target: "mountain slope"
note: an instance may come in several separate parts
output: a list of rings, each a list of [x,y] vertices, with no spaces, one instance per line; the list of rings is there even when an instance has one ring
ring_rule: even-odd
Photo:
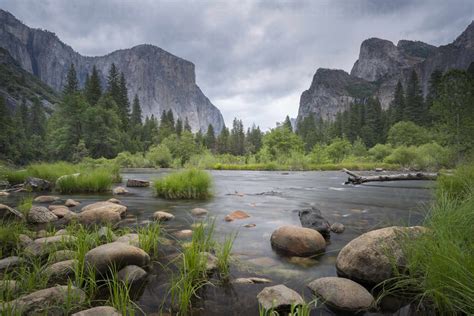
[[[474,21],[467,28],[455,41],[450,44],[438,47],[417,41],[400,40],[397,45],[387,40],[372,38],[365,40],[361,45],[359,57],[349,74],[341,70],[318,69],[313,78],[310,88],[301,94],[298,121],[311,113],[326,120],[333,120],[338,112],[346,110],[352,102],[363,102],[368,96],[375,96],[379,98],[383,108],[388,108],[392,100],[396,84],[400,80],[405,86],[408,81],[410,75],[413,70],[417,72],[424,95],[428,92],[430,76],[436,70],[446,71],[452,69],[467,69],[474,60]]]
[[[60,40],[55,34],[48,31],[29,28],[8,12],[0,10],[0,46],[9,52],[22,68],[33,74],[57,91],[61,90],[65,82],[68,69],[72,62],[75,66],[80,84],[84,84],[87,74],[91,72],[94,64],[97,68],[103,85],[105,84],[108,71],[113,62],[125,74],[130,100],[137,93],[141,104],[143,115],[153,115],[160,117],[162,111],[171,109],[175,115],[183,120],[187,118],[194,131],[201,130],[206,131],[209,124],[213,125],[215,130],[220,131],[224,125],[222,114],[209,100],[202,92],[195,82],[194,64],[171,54],[158,47],[151,45],[141,45],[128,49],[118,50],[104,56],[94,57],[82,56]]]

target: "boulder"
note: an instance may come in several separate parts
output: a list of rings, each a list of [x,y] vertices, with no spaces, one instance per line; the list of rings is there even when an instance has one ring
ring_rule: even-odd
[[[30,209],[30,210],[27,217],[28,222],[33,224],[46,223],[52,222],[58,220],[58,217],[53,213],[45,207],[35,206]]]
[[[181,239],[190,238],[192,237],[193,231],[188,229],[184,230],[181,230],[174,233],[174,236]]]
[[[115,188],[112,191],[112,193],[115,195],[123,195],[129,193],[129,191],[123,187],[120,186]]]
[[[72,314],[72,316],[122,316],[122,314],[118,310],[113,307],[109,306],[98,306]]]
[[[22,290],[21,289],[20,283],[14,280],[4,279],[5,280],[0,280],[0,296],[2,297],[5,295],[3,294],[15,295]]]
[[[8,192],[4,191],[0,191],[0,197],[7,197],[11,194]]]
[[[74,278],[75,272],[75,268],[79,262],[74,259],[70,259],[72,260],[61,261],[53,264],[49,266],[43,271],[44,277],[48,279],[48,284],[51,285],[57,284],[61,284],[66,285],[69,278]]]
[[[268,279],[256,277],[251,277],[247,278],[238,278],[231,281],[231,283],[236,284],[256,284],[271,283],[272,281]]]
[[[246,213],[246,212],[239,210],[237,210],[225,216],[224,220],[228,222],[236,220],[241,219],[249,218],[251,216]]]
[[[99,238],[102,242],[112,242],[117,240],[117,236],[114,234],[113,230],[105,226],[104,226],[100,228],[97,233]]]
[[[326,241],[318,231],[312,229],[289,225],[280,227],[271,234],[271,243],[273,247],[282,252],[294,256],[301,256],[299,257],[311,256],[323,252],[326,246]]]
[[[23,214],[6,205],[2,204],[0,204],[0,219],[21,219],[23,218]]]
[[[72,199],[67,199],[65,203],[65,206],[70,207],[74,207],[80,205],[80,202],[76,201]]]
[[[149,181],[133,179],[128,179],[126,185],[128,187],[148,187],[150,186],[150,182]]]
[[[68,244],[72,244],[76,242],[77,238],[73,236],[65,235],[58,236],[54,236],[41,238],[35,240],[29,244],[25,248],[25,254],[33,256],[44,256],[51,252],[59,250],[63,250]]]
[[[71,260],[75,258],[76,258],[76,252],[72,250],[60,250],[53,252],[49,255],[48,262],[52,264],[55,263],[63,261]]]
[[[300,295],[295,291],[289,288],[284,285],[280,284],[275,286],[269,287],[265,287],[257,296],[258,301],[261,306],[266,310],[287,311],[291,309],[291,305],[299,305],[304,304],[304,301]]]
[[[55,232],[57,233],[53,234],[56,236],[68,235],[68,230],[66,229],[61,229]]]
[[[302,226],[306,228],[310,228],[315,230],[319,232],[325,239],[330,239],[330,226],[328,221],[322,216],[321,211],[313,207],[311,208],[298,210],[298,215]]]
[[[194,208],[191,210],[191,214],[195,216],[203,216],[207,214],[209,212],[206,209],[202,208]]]
[[[88,205],[82,209],[78,216],[79,222],[86,225],[99,224],[116,223],[121,220],[121,215],[126,212],[127,208],[125,206],[109,202],[99,202]]]
[[[163,221],[168,221],[174,219],[175,216],[173,214],[163,211],[156,211],[153,215],[153,219],[156,221],[162,222]]]
[[[123,203],[119,200],[115,198],[110,198],[110,199],[106,201],[108,202],[117,204],[121,204]]]
[[[39,192],[44,191],[49,191],[52,189],[52,185],[49,181],[38,178],[30,177],[28,177],[25,181],[23,185],[24,189],[25,189],[29,191],[35,191]]]
[[[23,296],[10,302],[6,303],[7,306],[11,306],[13,310],[13,314],[30,315],[63,315],[64,313],[63,306],[69,302],[74,302],[75,305],[80,306],[86,302],[86,294],[80,289],[72,286],[62,285],[40,290]]]
[[[345,227],[342,223],[336,222],[337,223],[334,223],[330,226],[330,230],[335,233],[339,234],[345,231]]]
[[[52,211],[56,209],[66,208],[66,209],[68,208],[64,205],[56,204],[51,204],[53,205],[49,205],[48,208],[51,212]]]
[[[3,271],[11,270],[21,265],[24,261],[22,258],[16,256],[13,256],[1,259],[0,260],[0,272],[5,272]]]
[[[147,272],[140,267],[139,267],[135,265],[130,265],[121,269],[118,273],[118,280],[119,280],[127,284],[133,285],[140,284],[144,281],[147,275]]]
[[[52,196],[44,195],[42,196],[38,196],[34,198],[34,202],[41,203],[49,203],[54,202],[59,200],[60,198],[56,196]]]
[[[351,280],[345,278],[331,277],[324,277],[315,280],[308,284],[308,286],[318,298],[319,298],[329,307],[338,311],[353,312],[353,313],[368,310],[374,302],[374,297],[361,285]]]
[[[70,216],[74,216],[76,215],[71,215],[71,213],[76,214],[67,208],[68,207],[62,206],[62,207],[54,208],[54,209],[50,211],[57,216],[59,218],[68,217],[68,215]]]
[[[123,215],[127,210],[127,207],[119,204],[106,201],[104,202],[97,202],[86,206],[81,209],[81,212],[96,210],[96,211],[105,209],[113,211],[119,214],[119,215]]]
[[[29,244],[33,242],[33,240],[28,236],[24,234],[19,234],[18,238],[18,242],[21,247],[23,248],[25,247]]]
[[[119,270],[128,265],[135,265],[141,267],[148,265],[150,261],[150,258],[148,254],[140,248],[119,242],[112,242],[114,243],[105,244],[97,247],[86,253],[85,260],[86,264],[95,269],[98,273],[103,274],[109,272],[109,268],[113,265]]]
[[[365,233],[349,242],[339,253],[336,262],[336,267],[339,275],[348,278],[365,285],[375,285],[394,276],[394,267],[403,272],[406,259],[401,246],[406,238],[415,238],[425,231],[425,228],[419,226],[411,227],[401,227],[393,226],[372,231]]]
[[[129,233],[121,236],[116,239],[116,242],[128,244],[137,247],[139,247],[140,244],[139,239],[139,235],[135,233]]]

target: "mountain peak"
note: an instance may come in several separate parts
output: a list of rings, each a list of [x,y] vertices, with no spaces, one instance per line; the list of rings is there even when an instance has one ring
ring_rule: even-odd
[[[471,22],[461,35],[453,42],[454,45],[458,47],[462,47],[470,49],[474,49],[474,21],[471,21]]]

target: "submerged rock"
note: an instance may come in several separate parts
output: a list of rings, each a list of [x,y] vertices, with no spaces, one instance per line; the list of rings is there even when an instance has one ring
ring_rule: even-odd
[[[236,284],[256,284],[269,283],[273,282],[270,280],[265,278],[253,277],[249,277],[247,278],[238,278],[231,281],[231,283]]]
[[[35,197],[34,202],[41,203],[49,203],[54,202],[59,200],[60,198],[56,196],[52,196],[42,195],[44,196],[39,196]]]
[[[28,222],[33,224],[46,223],[52,222],[58,220],[58,216],[57,216],[52,212],[45,207],[35,206],[30,209],[30,210],[27,217]]]
[[[178,238],[191,238],[193,233],[193,231],[188,229],[184,230],[181,230],[177,232],[174,233],[174,235]]]
[[[97,306],[99,307],[95,307],[85,310],[81,311],[71,315],[72,316],[122,316],[122,315],[118,310],[113,307],[109,306]]]
[[[261,306],[266,310],[273,309],[277,311],[281,311],[290,310],[291,305],[299,305],[304,304],[304,301],[300,295],[295,291],[289,288],[284,285],[280,284],[275,286],[269,287],[264,288],[257,296],[258,301]]]
[[[340,311],[351,312],[359,312],[368,310],[374,302],[374,297],[362,286],[348,279],[335,277],[324,277],[315,280],[308,284],[308,286],[314,293],[318,297],[322,299],[322,300],[327,306]]]
[[[326,242],[320,233],[315,230],[291,225],[280,227],[272,233],[271,239],[271,243],[273,247],[282,252],[289,255],[302,257],[311,256],[323,252],[326,246]]]
[[[206,209],[202,208],[194,208],[191,210],[191,214],[195,216],[203,216],[207,214],[209,212]]]
[[[153,214],[153,218],[154,220],[162,222],[163,221],[168,221],[174,219],[175,216],[173,214],[163,211],[157,211]]]
[[[48,181],[43,179],[31,177],[28,177],[25,181],[23,185],[24,189],[25,189],[29,191],[39,191],[37,192],[46,191],[50,191],[52,188],[52,183]]]
[[[310,228],[315,230],[319,232],[325,239],[330,239],[330,226],[328,221],[322,216],[321,211],[313,207],[309,209],[298,210],[298,215],[302,226],[306,228]]]
[[[99,246],[86,253],[85,260],[86,264],[92,267],[100,274],[104,274],[108,273],[111,266],[115,266],[119,270],[128,265],[135,265],[141,267],[148,265],[150,261],[150,258],[148,254],[140,248],[119,242],[114,242]]]
[[[82,290],[73,286],[57,286],[45,289],[43,289],[21,297],[5,304],[6,306],[10,306],[13,310],[13,314],[30,315],[64,315],[63,306],[69,302],[74,302],[75,305],[80,306],[84,304],[86,300],[86,295]]]
[[[425,232],[425,228],[420,226],[410,227],[403,227],[393,226],[372,231],[365,233],[349,242],[339,253],[336,263],[336,267],[339,275],[343,276],[365,285],[374,285],[384,281],[394,276],[394,266],[401,271],[405,269],[406,259],[401,246],[405,242],[404,238],[414,238]]]
[[[150,186],[150,182],[149,181],[133,179],[128,179],[126,185],[128,187],[146,187]]]
[[[236,220],[241,219],[249,218],[251,216],[246,213],[246,212],[239,210],[237,210],[225,216],[225,221],[229,221],[228,222]]]
[[[120,186],[115,188],[112,191],[112,193],[115,195],[123,195],[129,193],[129,191],[123,187]]]
[[[67,199],[65,203],[65,206],[70,207],[74,207],[80,205],[80,202],[76,201],[72,199]]]
[[[336,222],[337,223],[334,223],[330,226],[330,230],[335,233],[339,234],[345,231],[345,227],[342,223]]]

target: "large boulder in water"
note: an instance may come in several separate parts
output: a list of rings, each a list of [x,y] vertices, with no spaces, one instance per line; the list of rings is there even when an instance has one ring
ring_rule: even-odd
[[[150,261],[150,257],[146,252],[139,248],[125,243],[117,242],[113,242],[99,246],[86,253],[85,260],[86,264],[92,267],[100,274],[106,274],[113,265],[118,270],[119,270],[128,265],[135,265],[141,267],[148,265]]]
[[[280,284],[275,286],[269,287],[264,288],[257,296],[258,301],[261,306],[267,311],[272,309],[278,311],[283,311],[287,310],[289,311],[292,305],[300,305],[304,304],[304,301],[300,295],[295,291],[289,288],[284,285]]]
[[[321,211],[313,207],[311,208],[298,210],[298,215],[302,226],[306,228],[310,228],[315,230],[319,232],[324,238],[329,239],[330,237],[330,225],[328,221],[322,216]]]
[[[30,177],[28,177],[25,181],[23,185],[24,188],[30,191],[39,191],[37,192],[46,191],[50,191],[52,188],[52,183],[46,180],[38,178]]]
[[[345,278],[331,277],[324,277],[315,280],[308,284],[308,286],[314,293],[320,299],[328,306],[339,311],[348,312],[353,312],[353,313],[367,310],[371,307],[374,301],[374,297],[361,285],[351,280]]]
[[[413,227],[402,227],[394,226],[368,232],[352,240],[340,251],[336,261],[336,267],[339,275],[348,278],[365,285],[374,285],[384,281],[394,276],[394,268],[403,271],[406,264],[406,258],[402,248],[402,245],[408,237],[411,239],[426,231],[424,227],[417,226]]]
[[[98,202],[86,206],[82,208],[81,212],[78,217],[80,223],[85,224],[85,225],[115,223],[119,222],[121,219],[121,215],[125,213],[128,207],[119,204],[108,202]]]
[[[280,227],[272,233],[271,240],[271,244],[277,250],[289,255],[305,257],[306,256],[311,256],[323,252],[326,246],[326,242],[320,233],[312,229],[289,225]]]

